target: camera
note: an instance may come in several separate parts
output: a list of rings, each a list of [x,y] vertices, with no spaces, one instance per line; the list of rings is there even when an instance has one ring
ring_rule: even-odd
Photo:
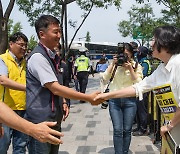
[[[127,54],[124,53],[125,47],[125,43],[118,43],[117,55],[118,61],[117,65],[120,66],[121,66],[128,61],[128,57]]]
[[[107,109],[109,100],[107,100],[101,104],[101,108],[103,109]],[[107,88],[104,93],[108,93],[109,92],[109,88]]]

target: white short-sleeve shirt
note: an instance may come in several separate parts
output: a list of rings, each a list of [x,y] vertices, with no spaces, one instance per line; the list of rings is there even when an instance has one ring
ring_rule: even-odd
[[[149,91],[158,86],[162,86],[166,84],[170,84],[172,88],[172,91],[176,100],[180,107],[180,54],[177,54],[172,56],[166,66],[164,63],[160,64],[156,70],[149,76],[145,78],[141,81],[138,83],[134,85],[134,87],[136,90],[136,95],[140,97],[142,96],[142,93]]]

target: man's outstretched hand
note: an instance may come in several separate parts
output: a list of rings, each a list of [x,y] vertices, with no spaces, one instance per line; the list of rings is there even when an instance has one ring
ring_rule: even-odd
[[[35,124],[35,127],[32,128],[30,132],[30,135],[33,136],[33,137],[41,142],[49,142],[51,144],[61,144],[63,143],[61,139],[59,138],[65,135],[61,134],[63,133],[57,131],[50,128],[51,127],[55,126],[58,123],[56,122],[41,122],[43,123]]]
[[[99,92],[94,92],[90,94],[88,94],[90,98],[89,103],[90,101],[91,105],[98,105],[104,102],[105,100],[104,99],[100,99],[94,100],[95,97],[98,97],[96,96],[102,92],[97,91]]]

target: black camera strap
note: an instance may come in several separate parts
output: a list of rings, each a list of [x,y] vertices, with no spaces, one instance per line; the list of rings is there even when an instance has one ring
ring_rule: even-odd
[[[109,91],[109,86],[113,79],[115,75],[115,73],[117,69],[118,66],[117,63],[113,69],[113,71],[110,79],[109,80],[109,81],[105,90],[104,93],[108,93]]]
[[[134,71],[136,72],[138,66],[138,62],[136,60],[135,67],[133,67]]]

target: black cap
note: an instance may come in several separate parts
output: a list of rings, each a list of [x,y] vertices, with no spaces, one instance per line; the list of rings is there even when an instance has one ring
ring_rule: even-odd
[[[138,49],[138,50],[142,55],[146,55],[145,56],[149,54],[149,49],[148,48],[144,46],[140,46]]]
[[[135,49],[139,46],[138,45],[136,42],[130,42],[130,43],[134,50]]]

